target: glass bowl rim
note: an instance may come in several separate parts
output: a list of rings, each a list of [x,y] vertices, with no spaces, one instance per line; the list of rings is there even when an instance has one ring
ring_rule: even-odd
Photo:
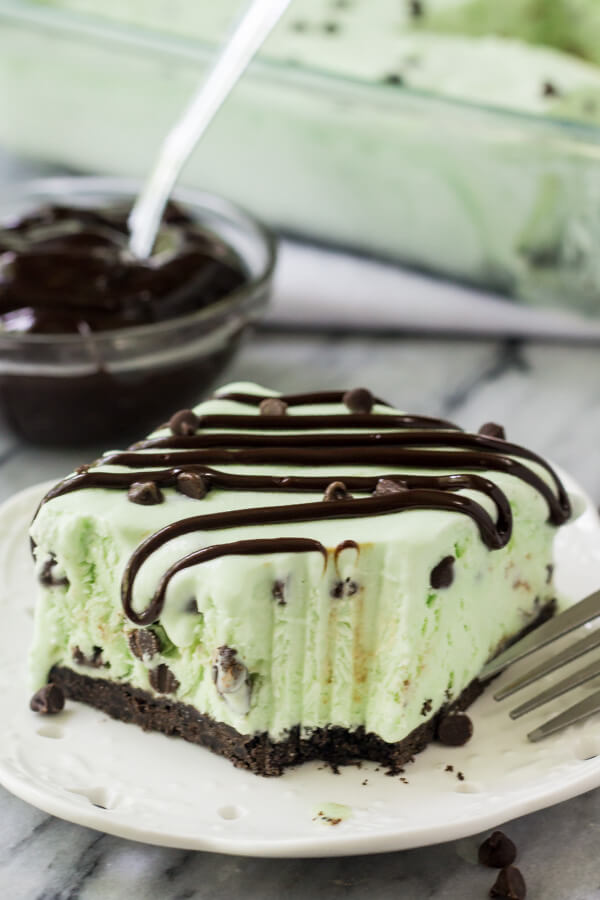
[[[254,232],[266,254],[266,261],[260,273],[212,304],[197,311],[158,322],[93,332],[95,343],[109,343],[117,340],[156,337],[234,310],[248,297],[265,290],[272,278],[277,260],[277,238],[274,232],[241,206],[219,195],[195,188],[177,187],[171,197],[176,201],[223,217],[249,232]],[[25,180],[7,187],[0,200],[0,224],[3,218],[2,207],[10,205],[11,199],[26,198],[28,194],[65,195],[65,200],[72,191],[122,194],[131,197],[136,196],[142,184],[141,179],[107,175],[59,175]],[[0,329],[0,343],[12,343],[16,345],[49,346],[64,344],[74,346],[85,343],[90,338],[77,334],[62,333],[50,334],[31,334]]]

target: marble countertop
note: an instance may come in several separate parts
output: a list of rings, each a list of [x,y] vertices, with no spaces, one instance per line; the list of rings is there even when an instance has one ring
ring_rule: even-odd
[[[570,471],[596,500],[600,501],[600,470],[598,448],[600,440],[600,354],[597,346],[508,340],[475,340],[299,334],[263,330],[252,336],[222,379],[251,379],[286,391],[364,384],[402,408],[451,418],[471,429],[490,419],[504,423],[511,439],[530,445]],[[477,837],[434,847],[379,856],[312,860],[260,860],[158,848],[111,837],[49,817],[0,789],[0,896],[16,900],[116,900],[122,898],[180,900],[187,898],[242,900],[316,900],[335,897],[417,900],[442,897],[448,900],[487,898],[495,873],[476,864]],[[527,880],[530,897],[548,900],[600,900],[600,866],[596,857],[600,830],[600,790],[511,823],[504,828],[519,847],[519,864]],[[0,500],[35,482],[59,476],[78,463],[93,458],[101,447],[78,450],[43,450],[21,444],[0,421]]]

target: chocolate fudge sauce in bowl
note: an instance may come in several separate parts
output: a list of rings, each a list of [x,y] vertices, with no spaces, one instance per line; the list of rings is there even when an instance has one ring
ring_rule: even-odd
[[[167,209],[151,259],[138,261],[128,252],[126,219],[139,185],[123,178],[74,176],[33,181],[6,192],[0,199],[0,404],[11,427],[22,436],[37,443],[64,445],[118,439],[119,443],[159,424],[175,407],[190,405],[212,384],[238,347],[242,335],[259,316],[268,302],[276,253],[274,237],[248,214],[221,198],[197,191],[178,191]]]

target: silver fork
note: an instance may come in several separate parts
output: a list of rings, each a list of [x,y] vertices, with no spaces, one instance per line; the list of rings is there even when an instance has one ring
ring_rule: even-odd
[[[499,674],[511,664],[526,657],[579,627],[600,616],[600,590],[593,593],[536,629],[488,663],[480,675],[480,680],[485,681]],[[542,663],[535,666],[493,694],[495,700],[503,700],[537,681],[546,675],[600,646],[600,627]],[[511,719],[516,719],[600,675],[600,657],[595,661],[566,677],[509,712]],[[530,741],[536,742],[576,722],[587,718],[600,711],[600,689],[586,698],[532,731],[527,736]]]

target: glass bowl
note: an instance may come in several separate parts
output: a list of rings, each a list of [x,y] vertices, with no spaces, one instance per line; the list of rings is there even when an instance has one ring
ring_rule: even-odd
[[[173,198],[205,227],[222,239],[236,252],[248,274],[246,283],[217,302],[193,313],[157,323],[81,335],[25,334],[0,330],[0,404],[10,425],[21,436],[38,444],[70,445],[117,439],[120,443],[140,437],[174,411],[197,402],[232,357],[248,327],[259,317],[268,302],[276,256],[276,243],[272,234],[243,210],[221,198],[195,190],[177,190]],[[20,216],[44,204],[54,203],[98,207],[132,200],[140,185],[136,181],[111,177],[81,177],[75,176],[34,180],[5,191],[0,201],[0,220]]]

